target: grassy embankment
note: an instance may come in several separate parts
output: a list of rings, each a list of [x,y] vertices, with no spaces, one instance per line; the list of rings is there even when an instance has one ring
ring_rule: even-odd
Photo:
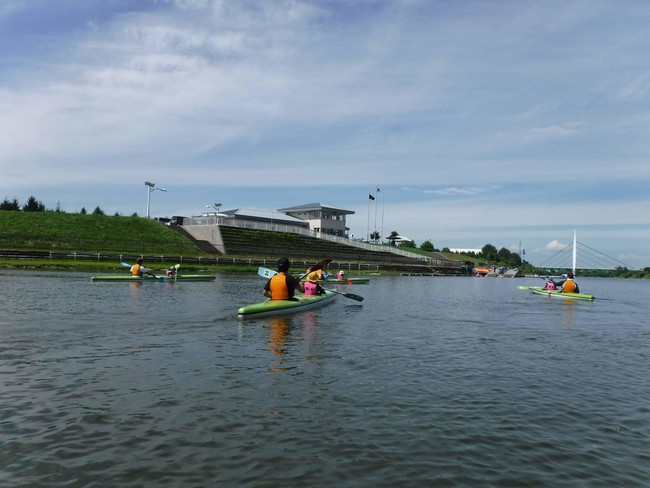
[[[57,253],[149,255],[158,256],[205,256],[190,239],[168,227],[146,218],[84,214],[72,214],[60,212],[36,212],[0,211],[0,249],[22,251],[52,251]],[[0,257],[0,267],[36,267],[104,270],[120,268],[119,262],[98,260],[94,261],[76,259],[16,259]],[[162,268],[175,264],[163,262],[155,266]]]
[[[48,211],[42,212],[0,211],[0,250],[31,251],[41,251],[70,254],[70,258],[18,259],[0,256],[0,267],[11,268],[45,268],[90,270],[94,271],[123,270],[117,258],[109,261],[104,260],[74,259],[72,254],[92,254],[162,256],[207,257],[188,237],[169,227],[141,217],[110,216],[89,214],[75,214]],[[217,265],[195,265],[183,262],[185,272],[202,269],[215,270]],[[249,270],[248,266],[226,265],[218,264],[219,271],[234,271]],[[154,269],[161,270],[177,263],[169,261],[149,263]],[[423,250],[412,250],[427,255]],[[457,254],[451,259],[460,259]]]

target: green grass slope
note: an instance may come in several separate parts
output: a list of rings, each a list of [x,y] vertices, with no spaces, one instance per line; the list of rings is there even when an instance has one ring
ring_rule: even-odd
[[[112,216],[88,214],[72,214],[60,212],[38,212],[0,211],[0,250],[30,250],[39,251],[66,250],[78,252],[199,255],[203,254],[189,238],[160,223],[139,217]]]

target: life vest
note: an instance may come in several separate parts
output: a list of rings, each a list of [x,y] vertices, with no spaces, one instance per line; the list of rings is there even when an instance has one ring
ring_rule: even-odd
[[[546,282],[544,289],[551,290],[555,290],[556,288],[555,284],[553,282],[549,281],[550,282]]]
[[[132,276],[142,276],[141,265],[136,263],[132,266],[131,271]]]
[[[577,288],[576,284],[572,279],[568,278],[563,285],[562,290],[563,292],[568,293],[575,293]]]
[[[318,286],[315,282],[308,281],[304,283],[304,290],[305,288],[304,294],[305,296],[318,295]]]
[[[289,287],[287,283],[287,275],[279,273],[270,278],[270,286],[271,298],[274,300],[288,299],[292,297],[292,293],[290,293]]]

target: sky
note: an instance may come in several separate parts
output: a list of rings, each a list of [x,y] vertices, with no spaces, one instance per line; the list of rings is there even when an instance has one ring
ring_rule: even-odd
[[[47,207],[72,212],[99,207],[107,214],[145,215],[149,195],[151,218],[202,214],[210,204],[221,203],[221,210],[244,208],[269,211],[312,202],[355,211],[346,221],[355,237],[365,237],[375,229],[387,237],[393,230],[419,244],[429,239],[437,248],[481,248],[486,244],[519,252],[533,265],[544,265],[574,238],[623,266],[636,269],[650,266],[650,55],[650,2],[643,0],[466,0],[0,0],[0,199],[17,199],[22,206],[31,195]],[[145,180],[167,190],[148,193]]]

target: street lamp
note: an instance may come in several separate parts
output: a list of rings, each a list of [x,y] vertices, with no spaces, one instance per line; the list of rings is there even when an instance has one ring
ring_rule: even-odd
[[[215,203],[211,205],[207,205],[204,207],[209,208],[214,208],[217,212],[218,213],[220,212],[220,208],[222,205],[222,203]]]
[[[214,208],[216,211],[215,215],[214,213],[215,219],[215,224],[220,224],[220,218],[223,217],[227,217],[227,215],[223,214],[220,213],[220,208],[222,205],[222,203],[215,203],[211,205],[205,205],[205,208]],[[211,214],[207,214],[205,215],[209,215]]]
[[[150,217],[150,197],[151,193],[155,190],[159,190],[164,192],[168,191],[166,189],[158,187],[155,186],[155,183],[152,183],[148,181],[144,181],[146,182],[144,183],[147,188],[147,199],[146,218],[149,219]]]

